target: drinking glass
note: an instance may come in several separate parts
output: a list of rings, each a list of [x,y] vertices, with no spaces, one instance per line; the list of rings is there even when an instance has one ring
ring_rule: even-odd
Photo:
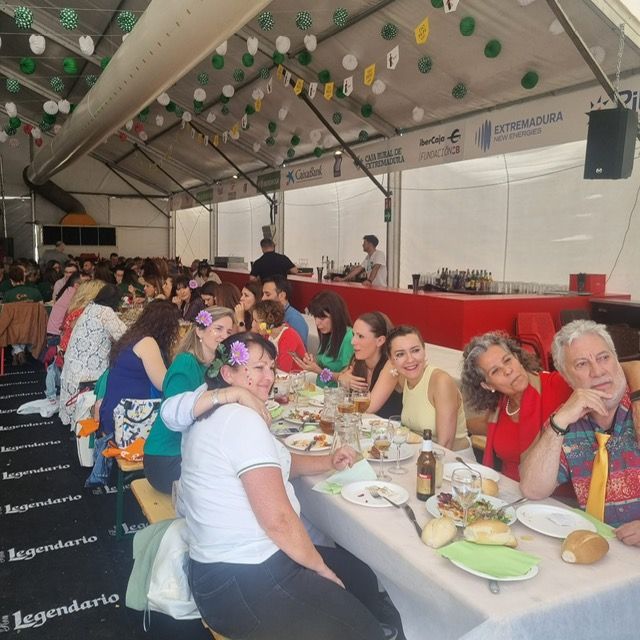
[[[383,480],[389,480],[393,479],[384,471],[384,464],[385,454],[389,449],[393,440],[394,434],[394,426],[389,422],[382,422],[373,426],[372,427],[372,436],[373,444],[380,453],[380,467],[378,475],[378,479]]]
[[[464,516],[464,527],[467,526],[468,509],[473,505],[481,491],[481,476],[477,472],[466,469],[455,469],[452,474],[451,481],[452,492],[454,497],[463,508]]]
[[[409,428],[401,425],[401,416],[397,415],[389,416],[388,422],[393,430],[393,443],[396,447],[396,462],[395,466],[389,469],[389,473],[400,475],[407,473],[407,468],[400,466],[400,459],[401,447],[407,440],[409,432]]]
[[[359,391],[353,392],[352,396],[355,409],[355,413],[360,414],[366,413],[368,408],[370,404],[370,393],[368,389],[363,391]]]
[[[355,404],[351,393],[345,390],[343,397],[339,401],[337,407],[339,412],[343,414],[350,414],[355,412]]]
[[[300,373],[290,374],[290,389],[294,395],[294,406],[297,411],[299,407],[299,396],[300,392],[304,389],[305,381],[305,373],[304,372]]]
[[[336,415],[337,413],[335,406],[331,405],[326,405],[320,413],[319,427],[322,432],[328,435],[333,435],[335,430]]]

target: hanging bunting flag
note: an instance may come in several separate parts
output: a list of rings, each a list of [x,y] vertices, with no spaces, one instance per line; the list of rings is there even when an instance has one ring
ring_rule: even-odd
[[[311,82],[308,87],[308,95],[310,99],[314,99],[315,96],[317,91],[317,82]]]
[[[232,128],[231,130],[231,134],[232,138],[236,139],[239,135],[239,131],[240,127],[239,123],[235,123]]]
[[[344,95],[348,96],[352,93],[353,89],[353,76],[348,76],[350,77],[345,78],[343,82],[343,87],[342,87]]]
[[[215,134],[213,139],[213,143],[215,147],[219,146],[220,139],[218,134]]]
[[[273,79],[271,76],[268,81],[266,87],[267,94],[271,94],[272,93],[272,89]]]
[[[298,78],[296,82],[294,87],[294,91],[295,95],[300,95],[304,87],[304,81],[302,78]]]
[[[376,65],[375,63],[370,65],[364,69],[364,77],[363,81],[366,86],[371,86],[375,78]]]
[[[204,138],[204,144],[205,146],[209,146],[209,140],[210,140],[208,135],[205,135]]]
[[[256,99],[254,103],[254,107],[256,112],[260,112],[262,107],[262,99]]]
[[[242,129],[247,129],[248,123],[248,115],[245,113],[242,118],[241,123]]]
[[[285,86],[289,86],[291,79],[292,75],[290,71],[286,70],[284,74],[284,78],[283,83]]]
[[[228,131],[224,131],[222,135],[222,140],[224,144],[226,144],[228,139]]]
[[[415,35],[416,43],[420,45],[425,44],[428,38],[429,34],[429,20],[427,16],[415,29]]]
[[[283,64],[279,64],[277,68],[277,78],[278,80],[282,80],[284,75],[284,67],[281,65]]]
[[[333,96],[334,90],[334,82],[329,82],[324,85],[324,98],[327,100],[331,100]]]
[[[453,12],[456,10],[459,3],[459,0],[445,0],[444,3],[444,9],[445,13],[448,13]]]
[[[395,46],[392,50],[388,52],[386,57],[387,61],[387,69],[393,70],[396,68],[399,61],[399,46]]]

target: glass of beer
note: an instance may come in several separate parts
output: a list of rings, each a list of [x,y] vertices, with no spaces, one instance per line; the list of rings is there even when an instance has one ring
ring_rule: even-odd
[[[362,414],[366,413],[370,404],[370,394],[368,390],[364,391],[360,391],[354,392],[353,397],[353,401],[355,409],[355,413]]]
[[[334,406],[328,405],[321,411],[320,416],[319,427],[322,432],[328,435],[333,435],[335,430],[336,410]]]
[[[339,401],[337,405],[338,411],[343,414],[349,414],[354,413],[356,409],[354,400],[351,393],[345,392],[343,396]]]

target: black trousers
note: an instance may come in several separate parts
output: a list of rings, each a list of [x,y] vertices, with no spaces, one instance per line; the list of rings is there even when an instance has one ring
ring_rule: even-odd
[[[171,495],[173,482],[179,479],[181,474],[181,456],[169,456],[149,455],[145,454],[143,460],[145,477],[154,488],[163,493]]]

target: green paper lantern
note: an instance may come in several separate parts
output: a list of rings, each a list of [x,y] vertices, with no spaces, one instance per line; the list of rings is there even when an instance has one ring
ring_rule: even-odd
[[[183,109],[179,106],[177,104],[174,112],[177,118],[180,119],[181,119],[183,114],[184,114],[184,109]]]
[[[66,57],[63,61],[63,71],[69,75],[76,75],[78,71],[78,68],[76,59],[72,57]]]
[[[364,142],[368,141],[369,137],[369,133],[365,130],[361,130],[359,133],[358,137],[358,141],[360,142]]]
[[[233,71],[233,72],[232,76],[234,81],[237,82],[242,82],[245,78],[245,74],[243,70],[239,68],[238,68]]]
[[[100,61],[100,66],[103,71],[107,66],[109,63],[111,59],[111,56],[104,56]]]
[[[46,124],[52,125],[55,123],[56,119],[56,114],[53,114],[43,113],[42,117],[42,121],[48,123]]]
[[[372,114],[373,112],[373,108],[371,104],[367,103],[366,103],[364,104],[363,104],[360,110],[361,115],[365,118],[369,118]]]
[[[5,133],[7,133],[7,135],[12,136],[16,134],[16,129],[13,128],[12,129],[8,123],[4,128]]]
[[[432,59],[428,56],[423,56],[418,59],[417,64],[419,72],[423,74],[426,74],[430,72],[432,68]]]
[[[227,104],[223,104],[221,111],[222,115],[228,115],[230,111],[230,110]]]
[[[295,157],[296,151],[291,146],[289,149],[288,147],[286,154],[289,159],[291,159]]]
[[[276,141],[275,142],[275,138],[271,136],[270,136],[265,139],[265,143],[269,146],[274,146]]]
[[[55,76],[50,79],[50,85],[56,93],[61,94],[64,92],[65,86],[63,80],[59,76]]]
[[[45,132],[51,130],[52,126],[53,126],[51,123],[47,122],[43,119],[38,125],[41,130]]]
[[[539,77],[536,71],[529,71],[521,78],[521,84],[523,88],[529,90],[534,88],[537,84],[539,80]]]
[[[315,147],[313,151],[313,155],[318,158],[320,158],[322,155],[324,151],[325,150],[321,147]]]
[[[258,23],[260,27],[263,31],[270,31],[275,26],[275,22],[272,12],[266,11],[261,13],[258,17]]]
[[[466,96],[467,92],[467,87],[461,82],[454,86],[451,93],[454,98],[458,100],[462,100]]]
[[[77,12],[73,9],[69,8],[62,8],[59,13],[59,21],[61,26],[65,29],[70,31],[76,29],[78,26],[78,16]]]
[[[97,81],[97,77],[92,74],[86,75],[85,82],[89,88],[93,87]]]
[[[194,100],[193,101],[194,112],[199,115],[204,109],[204,104],[202,101]]]
[[[331,75],[329,71],[330,70],[324,69],[318,73],[318,81],[322,84],[326,84],[330,82],[331,80]]]
[[[121,30],[125,33],[130,33],[134,27],[136,23],[136,18],[134,14],[130,11],[123,11],[118,14],[117,19],[117,23]]]
[[[431,3],[434,8],[442,8],[443,6],[444,0],[431,0]]]
[[[22,57],[19,64],[21,72],[27,75],[33,74],[36,69],[36,62],[30,57]]]
[[[272,59],[274,63],[278,65],[283,64],[285,59],[284,54],[281,53],[277,51],[275,51],[272,56]]]
[[[301,141],[299,136],[295,134],[291,137],[290,144],[291,142],[291,146],[295,147],[299,145],[300,141]]]
[[[299,11],[296,16],[295,22],[298,29],[305,31],[311,28],[313,21],[311,14],[307,11]]]
[[[254,65],[254,56],[248,52],[242,55],[242,64],[246,67],[248,68]]]
[[[222,94],[219,99],[221,103],[226,104],[229,102],[230,98]]]
[[[206,86],[207,85],[209,81],[209,77],[207,73],[206,72],[202,72],[197,75],[197,79],[198,83],[202,86]]]
[[[346,26],[349,18],[349,15],[347,9],[340,7],[334,11],[332,18],[335,26],[341,29]]]
[[[247,104],[245,107],[245,113],[249,116],[250,116],[255,114],[255,107],[251,104]]]
[[[259,73],[259,77],[263,80],[268,80],[271,75],[271,71],[268,67],[264,67],[260,69]]]
[[[347,96],[346,95],[342,86],[340,86],[336,91],[336,97],[339,99],[343,99]]]
[[[339,125],[342,121],[342,116],[341,112],[334,112],[332,116],[332,120],[334,124]]]
[[[140,111],[138,115],[139,119],[143,120],[144,117],[146,119],[150,113],[150,109],[149,107],[145,107]]]
[[[224,66],[224,61],[225,63],[224,56],[223,56],[219,54],[214,54],[211,60],[212,66],[217,70],[221,70]]]
[[[297,59],[300,65],[307,66],[311,63],[312,59],[312,56],[310,52],[305,50],[298,54]]]
[[[18,80],[12,78],[8,78],[7,80],[6,78],[6,88],[9,93],[16,94],[20,91],[21,87],[21,86]]]
[[[171,113],[176,111],[176,104],[172,101],[170,101],[165,107],[166,111]]]
[[[273,134],[274,133],[277,131],[277,123],[273,121],[269,121],[268,126],[268,128],[269,132]]]
[[[16,116],[9,118],[9,126],[14,129],[19,129],[22,124],[22,122],[20,118]]]
[[[397,26],[391,23],[388,23],[382,26],[381,33],[381,37],[385,40],[389,41],[394,39],[398,34],[398,30]]]
[[[16,25],[19,29],[26,30],[31,28],[33,21],[33,12],[28,8],[23,6],[19,6],[14,9],[14,20]]]
[[[501,43],[496,39],[491,39],[485,46],[484,51],[484,55],[488,58],[496,58],[500,54],[502,47]]]
[[[459,28],[461,34],[466,37],[470,36],[474,33],[475,27],[475,20],[472,16],[467,16],[460,21]]]

